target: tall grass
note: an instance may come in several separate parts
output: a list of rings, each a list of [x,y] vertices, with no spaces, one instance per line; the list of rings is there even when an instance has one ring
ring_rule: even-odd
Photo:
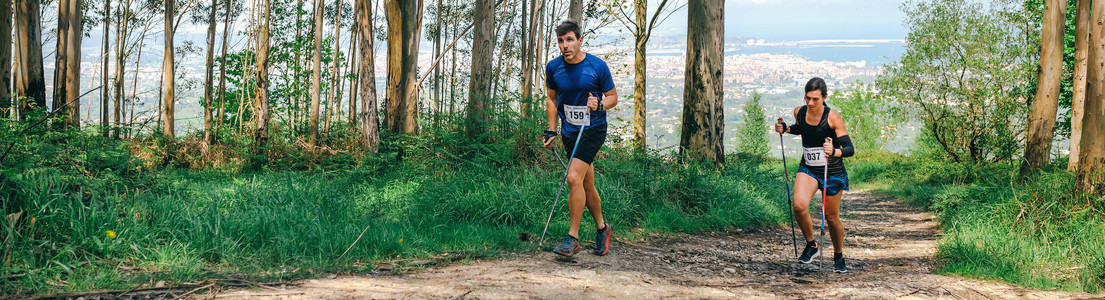
[[[142,282],[165,280],[172,284],[217,277],[236,276],[266,280],[300,278],[330,272],[365,272],[386,261],[449,257],[492,256],[505,251],[535,251],[533,242],[520,240],[520,233],[539,236],[562,174],[561,165],[529,135],[501,131],[486,137],[491,143],[474,144],[453,131],[444,130],[418,137],[390,137],[379,155],[343,156],[350,163],[340,164],[297,165],[281,170],[272,160],[254,167],[191,170],[180,168],[149,168],[149,160],[139,160],[128,153],[171,152],[155,143],[122,144],[76,133],[65,138],[87,147],[54,152],[22,152],[21,165],[6,165],[0,184],[5,213],[22,212],[22,218],[4,224],[3,241],[7,247],[0,286],[7,297],[67,291],[132,288]],[[603,198],[604,215],[624,239],[640,232],[690,232],[776,225],[786,220],[785,201],[776,172],[758,164],[743,164],[737,159],[720,168],[695,163],[677,164],[678,158],[656,153],[636,154],[614,142],[596,162],[597,186]],[[39,168],[44,162],[70,157],[98,157],[101,153],[131,147],[146,150],[117,151],[109,163],[80,162]],[[548,232],[554,237],[567,232],[567,208],[562,200]],[[342,260],[336,260],[367,226],[367,232]],[[310,156],[315,154],[289,153],[274,157]],[[586,213],[583,228],[592,226]],[[406,158],[395,160],[401,150]],[[316,162],[336,161],[314,158]]]
[[[965,276],[1004,281],[1035,288],[1080,291],[1099,293],[1105,288],[1105,203],[1072,192],[1074,175],[1057,166],[1031,178],[1017,178],[1017,168],[1006,165],[974,165],[954,163],[926,157],[908,157],[891,154],[878,154],[850,164],[850,174],[879,192],[898,196],[932,211],[940,218],[944,235],[939,242],[937,257],[939,261],[938,272]]]

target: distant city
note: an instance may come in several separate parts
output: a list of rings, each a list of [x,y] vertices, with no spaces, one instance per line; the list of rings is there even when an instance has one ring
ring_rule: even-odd
[[[871,81],[883,71],[882,65],[893,62],[903,51],[904,43],[900,40],[837,40],[767,41],[763,39],[730,37],[726,39],[724,75],[725,88],[726,148],[733,147],[737,125],[743,112],[741,107],[754,91],[763,94],[762,104],[768,117],[789,116],[792,109],[802,104],[802,86],[811,77],[823,77],[833,91],[847,89],[850,84]],[[686,37],[668,36],[650,41],[647,59],[648,67],[648,146],[653,147],[667,147],[677,144],[682,106],[682,88],[684,81]],[[631,136],[633,73],[632,43],[623,39],[594,43],[583,50],[601,57],[611,66],[616,85],[621,95],[620,104],[611,115],[612,133],[627,141]],[[178,80],[177,103],[178,128],[182,131],[202,129],[202,111],[198,99],[202,97],[203,57],[198,53],[190,53],[178,59],[182,79]],[[161,70],[161,49],[145,49],[137,75],[133,70],[133,60],[127,67],[125,83],[129,92],[136,77],[139,101],[135,107],[139,122],[156,116]],[[82,83],[90,89],[100,85],[99,49],[88,46],[82,53],[84,58]],[[98,122],[99,96],[91,95],[81,107],[87,123]],[[386,67],[384,50],[377,51],[377,83],[382,94]],[[428,69],[434,58],[433,53],[426,48],[419,56],[420,70]],[[47,58],[45,66],[48,83],[52,82],[53,59]],[[202,40],[202,35],[190,34],[181,40]],[[789,149],[798,148],[795,142]],[[279,70],[272,76],[280,76]]]

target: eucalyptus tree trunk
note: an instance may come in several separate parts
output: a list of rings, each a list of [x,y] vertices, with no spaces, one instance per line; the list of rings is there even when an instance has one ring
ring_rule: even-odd
[[[378,134],[379,130],[379,122],[377,112],[377,107],[374,57],[373,18],[372,2],[368,0],[355,0],[358,13],[358,37],[360,41],[360,61],[358,78],[360,82],[361,106],[361,128],[364,139],[366,151],[373,152],[377,151],[379,140]]]
[[[1050,160],[1050,153],[1056,118],[1058,97],[1060,92],[1060,84],[1062,78],[1066,6],[1066,0],[1046,0],[1045,5],[1040,45],[1039,75],[1037,81],[1037,91],[1029,113],[1025,158],[1022,174],[1036,170],[1047,164]]]
[[[1075,21],[1076,27],[1074,41],[1075,50],[1074,55],[1073,85],[1071,123],[1071,133],[1067,171],[1076,172],[1079,167],[1080,145],[1082,130],[1082,125],[1086,95],[1086,84],[1089,37],[1091,10],[1091,0],[1078,0],[1076,4],[1076,16]]]
[[[165,18],[163,62],[162,93],[162,134],[167,137],[171,138],[175,137],[174,132],[174,94],[175,84],[174,35],[175,35],[172,22],[175,16],[175,0],[165,0]],[[78,0],[68,0],[71,1],[80,1]]]
[[[1098,196],[1105,195],[1105,1],[1094,1],[1092,5],[1092,11],[1088,57],[1086,97],[1084,109],[1082,139],[1080,145],[1080,159],[1081,165],[1077,174],[1076,186],[1079,191]]]
[[[716,164],[725,163],[722,143],[724,130],[723,101],[723,48],[724,40],[723,13],[724,5],[723,1],[691,0],[688,5],[688,39],[684,96],[684,104],[681,131],[680,153],[689,158],[710,160]]]

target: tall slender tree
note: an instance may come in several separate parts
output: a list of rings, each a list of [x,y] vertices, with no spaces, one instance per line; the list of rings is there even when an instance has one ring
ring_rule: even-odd
[[[358,78],[360,82],[361,107],[362,111],[360,116],[362,132],[366,150],[373,153],[377,150],[379,141],[378,135],[379,129],[379,123],[377,111],[377,104],[375,76],[373,23],[374,17],[371,0],[355,0],[356,6],[359,30],[357,30],[360,41],[360,62]]]
[[[341,105],[340,96],[337,92],[340,71],[339,64],[339,59],[340,49],[339,45],[341,29],[342,0],[338,0],[336,6],[336,11],[333,47],[331,75],[329,83],[329,94],[328,99],[332,104],[328,112],[328,116],[326,126],[328,133],[333,119],[340,115],[340,109]]]
[[[1085,110],[1082,123],[1083,127],[1080,154],[1080,167],[1077,174],[1076,187],[1082,192],[1100,196],[1105,195],[1105,1],[1092,1],[1092,16],[1090,20],[1089,43]]]
[[[691,0],[688,4],[688,41],[686,61],[686,72],[684,90],[684,102],[681,131],[680,153],[690,158],[704,159],[719,164],[724,163],[723,142],[724,125],[723,106],[723,87],[722,76],[723,72],[724,16],[724,5],[723,1],[699,0]]]
[[[1047,164],[1050,159],[1050,152],[1056,117],[1057,105],[1063,66],[1064,33],[1066,9],[1066,0],[1046,0],[1043,19],[1043,26],[1040,42],[1041,49],[1039,63],[1038,88],[1029,113],[1027,142],[1023,172],[1028,172],[1039,168]]]
[[[672,13],[680,8],[671,9],[668,0],[661,0],[650,22],[648,18],[648,11],[647,0],[633,0],[634,14],[630,17],[623,7],[622,2],[616,2],[610,7],[619,21],[633,34],[635,42],[634,55],[634,107],[633,122],[634,146],[639,150],[644,148],[646,137],[646,91],[647,87],[646,83],[647,75],[646,49],[652,30]]]
[[[116,55],[115,66],[115,71],[113,80],[114,100],[113,104],[114,120],[114,124],[113,137],[119,140],[121,132],[121,119],[124,114],[123,109],[123,70],[126,56],[128,55],[124,52],[124,45],[128,43],[127,35],[129,34],[130,8],[130,0],[120,1],[115,15],[118,17],[116,29],[116,44],[115,51]]]
[[[213,88],[214,80],[213,76],[215,39],[216,31],[216,12],[218,8],[218,0],[212,0],[208,18],[207,45],[207,50],[205,64],[204,99],[204,139],[205,143],[213,143],[213,133],[214,121],[212,113],[215,105],[214,102]]]
[[[69,24],[69,2],[75,0],[58,0],[58,11],[56,35],[55,47],[54,84],[52,102],[53,102],[52,109],[57,110],[64,108],[67,100],[66,94],[66,69],[68,65],[67,61],[68,53],[67,49]],[[69,116],[66,112],[63,116]]]
[[[229,34],[229,26],[230,22],[233,17],[231,11],[233,0],[226,0],[224,8],[225,10],[225,17],[223,25],[223,35],[220,59],[218,102],[216,116],[216,130],[222,126],[225,117],[224,110],[226,103],[225,99],[226,95],[225,91],[226,85],[226,63],[227,49],[228,45],[227,42]],[[218,134],[213,135],[213,137],[217,143]]]
[[[1071,130],[1068,165],[1067,169],[1072,172],[1077,171],[1079,165],[1080,147],[1086,92],[1087,61],[1088,57],[1090,19],[1091,15],[1091,0],[1077,0],[1075,11],[1075,26],[1074,45],[1075,49],[1074,56],[1074,68],[1072,76],[1072,82],[1073,91],[1072,95]]]
[[[79,129],[80,125],[80,103],[78,100],[80,92],[81,43],[83,35],[82,12],[81,0],[70,0],[66,3],[68,6],[68,11],[66,15],[68,17],[69,27],[67,34],[66,50],[67,62],[65,77],[65,96],[66,125],[70,127]]]
[[[16,95],[20,97],[29,97],[32,101],[22,103],[19,109],[19,119],[23,120],[32,109],[46,108],[46,99],[45,82],[41,38],[41,21],[40,0],[22,0],[16,1],[15,10],[17,48],[18,66]]]
[[[495,3],[490,0],[476,0],[474,16],[475,30],[472,44],[471,59],[471,77],[469,81],[469,94],[467,106],[467,111],[469,120],[467,133],[468,137],[474,137],[483,132],[490,118],[489,113],[490,106],[488,104],[491,92],[491,83],[493,79],[492,62],[495,47],[494,43],[496,39],[494,34],[495,26]]]
[[[8,118],[12,112],[11,82],[12,62],[11,58],[12,56],[12,0],[0,0],[0,86],[0,114],[0,118]]]
[[[102,73],[101,80],[101,129],[103,137],[108,137],[110,125],[109,108],[109,95],[110,87],[108,79],[109,65],[109,48],[109,38],[111,19],[111,0],[104,0],[103,40],[101,51],[102,55],[101,60]]]
[[[254,147],[255,151],[260,152],[268,144],[269,134],[269,125],[271,121],[271,115],[268,98],[270,55],[270,43],[271,9],[272,5],[270,0],[263,0],[263,4],[260,25],[257,30],[256,61],[257,87],[256,121],[255,128],[255,144],[262,147]]]
[[[418,126],[416,121],[418,110],[417,61],[422,12],[422,0],[385,0],[388,34],[388,86],[386,95],[387,99],[387,127],[393,132],[407,134],[412,134],[418,132]]]
[[[316,0],[315,5],[314,38],[314,42],[312,78],[312,83],[309,126],[308,133],[308,140],[310,145],[316,145],[319,135],[319,122],[322,66],[321,63],[321,54],[323,12],[324,0]]]
[[[531,105],[533,101],[533,94],[534,78],[537,61],[538,33],[537,23],[540,15],[539,11],[543,9],[545,1],[532,0],[529,13],[529,33],[524,33],[526,37],[525,49],[522,54],[522,87],[523,103],[522,112],[523,116],[528,116]]]
[[[163,67],[162,74],[162,85],[161,89],[162,99],[162,106],[161,110],[162,122],[162,135],[169,138],[175,137],[174,132],[175,115],[174,104],[175,74],[174,47],[174,30],[173,21],[175,17],[175,8],[176,4],[175,0],[165,0],[164,37]],[[80,1],[78,0],[69,0],[72,1]]]

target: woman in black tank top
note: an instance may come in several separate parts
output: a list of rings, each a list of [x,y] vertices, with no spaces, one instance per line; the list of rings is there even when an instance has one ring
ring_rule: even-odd
[[[793,206],[794,215],[807,242],[806,246],[798,260],[803,263],[809,263],[822,251],[815,241],[813,223],[809,211],[810,202],[818,191],[824,191],[823,215],[829,229],[833,245],[834,255],[834,272],[846,272],[847,268],[844,261],[842,248],[845,234],[843,225],[840,219],[840,203],[844,190],[848,190],[848,180],[843,158],[852,156],[855,151],[842,119],[838,113],[830,109],[825,102],[827,87],[821,78],[813,78],[805,85],[805,105],[794,109],[795,124],[788,126],[780,120],[775,126],[776,131],[781,134],[785,132],[801,136],[803,148],[802,160],[795,178]]]

